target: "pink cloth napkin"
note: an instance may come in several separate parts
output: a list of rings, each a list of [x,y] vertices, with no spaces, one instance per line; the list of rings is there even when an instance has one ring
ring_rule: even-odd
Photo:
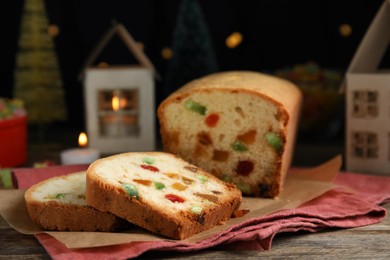
[[[248,220],[197,243],[189,243],[178,241],[135,242],[126,244],[94,248],[76,249],[68,249],[63,244],[47,234],[37,234],[36,237],[54,259],[102,259],[133,258],[152,250],[177,251],[185,252],[199,250],[216,246],[226,246],[230,249],[250,249],[267,250],[271,248],[272,241],[276,234],[284,232],[292,232],[301,231],[316,232],[328,228],[348,228],[362,226],[380,222],[386,216],[386,209],[378,205],[390,201],[390,177],[374,176],[351,173],[340,173],[334,182],[345,186],[330,191],[315,199],[310,201],[295,209],[284,210],[265,216]],[[59,166],[42,169],[14,169],[14,174],[20,188],[26,188],[38,181],[51,176],[64,174],[85,169],[87,166]],[[352,194],[351,189],[356,191]]]
[[[88,165],[70,165],[68,166],[53,166],[41,168],[17,168],[13,169],[14,185],[20,189],[26,189],[35,184],[48,178],[56,176],[64,175],[70,173],[76,172],[83,171],[87,169]]]

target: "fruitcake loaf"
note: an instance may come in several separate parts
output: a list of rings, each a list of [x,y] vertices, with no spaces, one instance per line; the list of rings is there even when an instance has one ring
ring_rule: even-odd
[[[234,185],[226,183],[201,169],[171,154],[160,152],[131,152],[110,156],[96,161],[90,165],[87,171],[87,204],[102,211],[110,212],[152,232],[174,239],[184,239],[192,235],[208,229],[230,218],[231,214],[238,208],[241,202],[241,192]]]
[[[67,231],[114,231],[124,229],[130,226],[130,223],[119,218],[110,213],[101,212],[91,207],[86,205],[85,200],[86,180],[86,176],[85,172],[71,174],[50,178],[32,186],[25,193],[25,202],[29,215],[34,222],[43,228],[48,230]]]
[[[302,97],[300,90],[290,82],[272,76],[250,71],[233,71],[212,74],[188,83],[166,98],[158,108],[158,116],[160,124],[160,130],[164,151],[175,154],[215,175],[222,180],[233,183],[246,195],[275,198],[280,192],[283,186],[283,181],[292,159],[293,149]]]

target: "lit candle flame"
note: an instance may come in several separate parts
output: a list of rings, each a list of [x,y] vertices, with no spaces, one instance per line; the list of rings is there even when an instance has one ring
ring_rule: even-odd
[[[112,107],[114,111],[118,111],[120,106],[119,99],[119,97],[117,96],[113,96],[112,101]]]
[[[80,147],[85,147],[87,145],[88,141],[88,140],[87,136],[85,132],[81,132],[79,135],[78,142]]]
[[[114,111],[119,111],[117,110],[122,109],[126,107],[127,103],[127,102],[126,98],[122,97],[120,98],[116,95],[114,95],[112,99],[112,107]]]

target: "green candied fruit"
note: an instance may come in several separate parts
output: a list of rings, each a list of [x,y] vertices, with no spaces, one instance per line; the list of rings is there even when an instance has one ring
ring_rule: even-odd
[[[220,179],[226,182],[232,182],[232,180],[231,176],[227,175],[228,174],[224,174],[220,177],[222,178]]]
[[[55,195],[55,198],[58,199],[65,197],[65,193],[59,193]]]
[[[269,132],[265,134],[265,138],[268,143],[279,153],[282,151],[283,146],[283,142],[279,136],[275,133],[273,132]]]
[[[206,107],[190,99],[186,101],[184,105],[186,109],[187,109],[194,112],[199,113],[201,115],[205,115],[206,113]]]
[[[236,184],[236,185],[239,190],[241,190],[242,193],[246,194],[250,195],[248,194],[252,194],[252,189],[250,185],[245,183],[240,183]]]
[[[163,183],[159,182],[154,182],[154,185],[157,190],[161,190],[165,188],[165,185]]]
[[[202,212],[202,208],[199,206],[193,206],[191,209],[192,212],[196,214],[200,214]]]
[[[231,146],[234,151],[243,152],[247,151],[248,150],[247,146],[239,141],[235,141]]]
[[[201,181],[201,183],[205,183],[209,180],[208,179],[206,176],[202,175],[197,175],[197,179]]]
[[[130,197],[135,197],[138,201],[140,197],[138,192],[136,188],[133,184],[127,183],[126,183],[122,184],[122,185],[125,191]]]
[[[150,157],[145,157],[143,160],[143,162],[150,165],[154,164],[155,160],[154,158]]]

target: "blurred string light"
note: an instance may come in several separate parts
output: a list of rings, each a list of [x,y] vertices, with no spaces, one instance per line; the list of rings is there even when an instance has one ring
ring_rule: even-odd
[[[227,37],[225,42],[227,47],[232,49],[235,48],[242,43],[243,39],[243,37],[241,33],[239,32],[233,32],[232,34]]]
[[[341,36],[345,37],[349,37],[352,33],[352,29],[351,25],[344,23],[346,24],[341,24],[339,27],[339,32]]]
[[[227,47],[232,49],[235,48],[242,43],[243,39],[243,37],[241,33],[239,32],[233,32],[232,34],[227,37],[225,43]],[[162,47],[161,54],[162,58],[168,60],[172,58],[173,54],[173,53],[172,49],[168,47],[164,47],[163,49]]]
[[[172,58],[173,53],[171,48],[167,47],[164,47],[161,51],[161,55],[164,59],[168,60]]]
[[[60,31],[58,26],[54,24],[50,24],[52,25],[49,25],[47,30],[49,35],[54,38],[55,37],[59,35]]]

